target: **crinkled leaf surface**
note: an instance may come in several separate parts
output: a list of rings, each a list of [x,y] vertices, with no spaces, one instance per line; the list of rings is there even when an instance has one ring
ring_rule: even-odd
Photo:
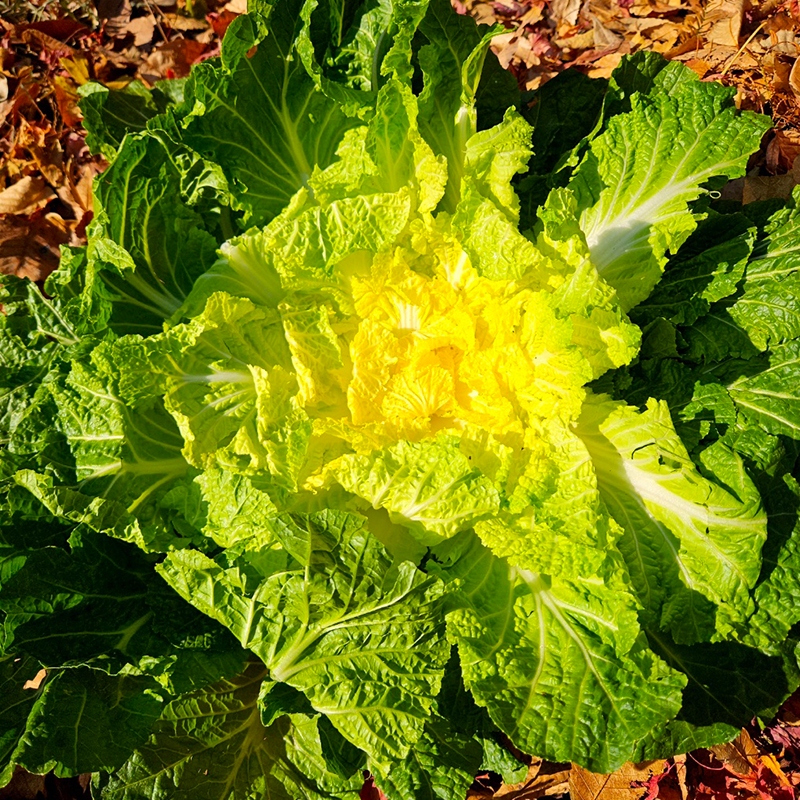
[[[706,450],[703,464],[722,478],[721,485],[705,478],[693,465],[679,437],[673,431],[666,404],[651,401],[646,412],[641,415],[629,407],[600,399],[586,404],[577,431],[592,457],[602,497],[624,532],[620,544],[648,619],[675,631],[676,639],[687,642],[708,640],[712,632],[713,609],[703,598],[725,607],[716,623],[724,627],[731,618],[743,619],[753,610],[749,593],[758,577],[760,551],[766,536],[766,518],[759,495],[736,456],[723,445]]]
[[[63,777],[101,770],[110,771],[122,765],[132,750],[144,742],[163,708],[163,694],[157,682],[151,677],[128,675],[109,675],[103,671],[80,667],[49,674],[42,693],[30,713],[26,730],[14,754],[14,760],[30,772],[42,774],[54,769],[56,775]]]
[[[669,93],[655,93],[647,99],[633,94],[630,112],[612,118],[605,132],[592,141],[590,150],[569,184],[579,197],[582,225],[594,262],[601,274],[618,292],[623,309],[628,310],[647,297],[659,279],[669,250],[674,253],[696,226],[687,205],[700,196],[703,184],[716,176],[735,177],[743,172],[748,156],[769,124],[766,118],[737,114],[728,88],[686,80]]]
[[[404,755],[419,736],[438,689],[447,655],[439,598],[443,587],[438,579],[424,575],[408,562],[395,566],[382,546],[369,533],[363,519],[346,513],[325,510],[316,514],[283,516],[276,519],[272,528],[285,549],[270,555],[222,558],[217,562],[196,552],[174,552],[158,570],[182,597],[229,628],[242,644],[263,659],[273,679],[286,683],[305,693],[315,710],[325,714],[345,737],[382,763]]]
[[[258,796],[290,800],[300,796],[313,799],[343,797],[358,790],[356,785],[327,770],[319,763],[320,743],[302,720],[297,727],[285,715],[266,729],[262,724],[258,706],[259,689],[265,674],[264,666],[254,660],[241,674],[198,691],[188,693],[174,700],[166,707],[149,740],[138,748],[111,780],[98,780],[103,798],[131,800],[135,798],[188,798],[204,800],[226,800]],[[317,773],[313,778],[305,772],[310,760],[315,763]]]
[[[319,91],[298,57],[290,59],[301,2],[277,4],[269,17],[269,33],[263,38],[263,22],[257,14],[240,17],[231,24],[224,41],[221,63],[204,62],[193,71],[186,88],[187,115],[182,120],[183,142],[221,165],[235,191],[234,206],[243,212],[245,224],[263,224],[278,214],[310,177],[314,168],[324,168],[332,161],[337,146],[344,132],[356,123],[345,115],[337,104]]]
[[[638,628],[634,598],[623,590],[622,571],[609,580],[549,577],[514,568],[492,554],[467,534],[437,548],[443,575],[460,580],[462,606],[448,615],[448,634],[458,645],[464,680],[478,703],[486,707],[494,722],[522,749],[528,748],[556,761],[575,756],[598,771],[611,771],[632,757],[634,745],[655,725],[679,711],[685,677],[670,668],[647,648]]]

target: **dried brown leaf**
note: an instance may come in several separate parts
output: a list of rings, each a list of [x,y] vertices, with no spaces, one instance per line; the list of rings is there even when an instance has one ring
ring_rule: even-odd
[[[231,22],[240,14],[224,9],[221,13],[213,12],[208,15],[208,19],[212,27],[214,34],[222,40]]]
[[[582,3],[581,0],[552,0],[549,6],[551,18],[558,22],[563,22],[573,27],[577,22]]]
[[[623,37],[616,34],[607,27],[603,25],[597,17],[594,17],[593,24],[593,32],[594,47],[601,49],[606,49],[610,50],[619,46],[623,41]]]
[[[531,800],[565,793],[568,789],[568,783],[570,772],[569,765],[550,762],[534,757],[531,762],[525,780],[520,783],[511,785],[505,784],[495,793],[494,797],[506,800]]]
[[[142,66],[140,72],[141,76],[151,83],[163,78],[178,78],[187,76],[192,65],[206,49],[204,44],[191,39],[177,39],[161,43],[155,47]]]
[[[85,215],[91,213],[93,208],[92,195],[93,178],[100,172],[100,167],[92,160],[77,167],[72,163],[66,173],[66,181],[58,190],[58,197],[71,209],[76,220],[81,222]]]
[[[710,747],[710,751],[730,770],[735,773],[744,776],[749,775],[757,766],[759,754],[758,749],[746,730],[742,729],[738,737],[733,742]]]
[[[590,30],[567,37],[554,39],[554,44],[562,48],[570,50],[587,50],[593,48],[595,43],[594,35],[594,30]]]
[[[800,46],[796,31],[792,29],[779,29],[771,33],[769,39],[768,49],[774,53],[776,53],[794,58],[800,55]]]
[[[0,220],[0,274],[14,274],[20,277],[27,277],[36,281],[42,280],[59,265],[59,245],[70,241],[70,233],[49,216],[35,220],[6,218]]]
[[[793,188],[797,183],[791,173],[785,175],[773,176],[749,176],[745,178],[744,183],[742,200],[743,204],[772,199],[788,199],[791,195]]]
[[[61,118],[64,124],[68,128],[77,128],[82,120],[82,116],[78,104],[78,94],[75,86],[72,81],[64,76],[57,75],[52,78],[53,87]]]
[[[712,24],[706,35],[706,40],[712,44],[738,48],[744,8],[744,0],[709,0],[706,6],[706,19]]]
[[[667,761],[659,760],[635,765],[629,762],[612,774],[593,773],[575,764],[572,765],[569,778],[569,788],[571,800],[639,800],[643,793],[642,786],[651,776],[660,774],[664,769]]]
[[[30,215],[46,206],[56,195],[44,179],[38,175],[29,175],[23,177],[0,193],[0,214]]]
[[[203,19],[197,19],[174,13],[162,13],[160,18],[163,25],[173,30],[188,31],[198,31],[207,29],[210,25]]]
[[[42,89],[43,85],[31,66],[23,66],[16,77],[18,82],[13,94],[8,100],[0,103],[0,126],[9,118],[14,123],[19,113],[28,106],[34,104]]]
[[[45,781],[46,776],[29,773],[21,767],[17,766],[12,776],[11,782],[7,786],[0,789],[0,800],[37,800],[37,798],[46,797],[47,793]]]
[[[134,35],[134,47],[141,47],[150,43],[155,35],[156,25],[153,16],[141,16],[131,20],[127,27],[127,33]]]
[[[19,33],[19,41],[38,51],[41,58],[47,63],[57,63],[58,59],[68,56],[74,53],[74,49],[70,46],[53,36],[36,28],[25,26]]]
[[[127,27],[131,20],[131,14],[132,8],[130,0],[96,0],[98,13],[100,18],[103,22],[103,29],[106,34],[113,37],[121,37],[126,35]]]

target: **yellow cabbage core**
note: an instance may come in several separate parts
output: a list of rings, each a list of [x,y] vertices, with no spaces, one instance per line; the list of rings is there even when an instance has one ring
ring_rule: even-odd
[[[370,446],[402,439],[419,440],[444,428],[477,427],[496,435],[519,433],[555,418],[565,423],[577,417],[584,397],[583,385],[593,377],[590,363],[573,341],[573,321],[556,316],[550,292],[530,290],[522,282],[490,280],[479,276],[456,241],[440,236],[422,245],[418,236],[411,247],[400,247],[375,257],[370,268],[350,277],[348,289],[355,315],[338,326],[333,313],[325,324],[332,345],[337,327],[337,352],[311,359],[292,334],[289,339],[307,407],[327,398],[330,415],[317,409],[318,433],[332,428],[319,417],[338,417],[337,428],[359,449],[351,434],[368,436]],[[332,400],[340,392],[347,410]]]

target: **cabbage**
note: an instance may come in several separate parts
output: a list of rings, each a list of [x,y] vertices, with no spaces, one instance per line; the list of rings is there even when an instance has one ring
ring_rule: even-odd
[[[258,2],[228,28],[221,57],[201,63],[187,80],[119,91],[90,84],[82,101],[92,145],[112,162],[96,183],[96,212],[86,248],[67,248],[45,287],[3,278],[0,568],[2,785],[15,766],[67,775],[92,771],[100,798],[353,797],[367,768],[391,798],[462,797],[479,769],[517,778],[521,766],[499,743],[503,734],[524,752],[601,771],[731,739],[752,716],[769,716],[800,682],[794,625],[800,620],[798,341],[800,324],[797,197],[784,207],[711,205],[715,188],[741,174],[770,122],[734,107],[733,92],[649,53],[626,58],[608,82],[568,73],[525,97],[488,51],[490,38],[440,0],[354,5],[288,0],[272,7]],[[23,688],[42,666],[48,671],[38,689]]]

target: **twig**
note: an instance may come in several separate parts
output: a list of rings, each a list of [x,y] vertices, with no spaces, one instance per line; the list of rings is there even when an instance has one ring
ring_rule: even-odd
[[[149,1],[150,0],[143,0],[152,18],[162,37],[165,42],[169,41],[162,26],[161,27],[160,21],[156,15]]]
[[[720,77],[724,77],[729,70],[733,65],[741,54],[767,22],[767,20],[763,20],[739,49],[726,66],[724,70],[721,72]]]

